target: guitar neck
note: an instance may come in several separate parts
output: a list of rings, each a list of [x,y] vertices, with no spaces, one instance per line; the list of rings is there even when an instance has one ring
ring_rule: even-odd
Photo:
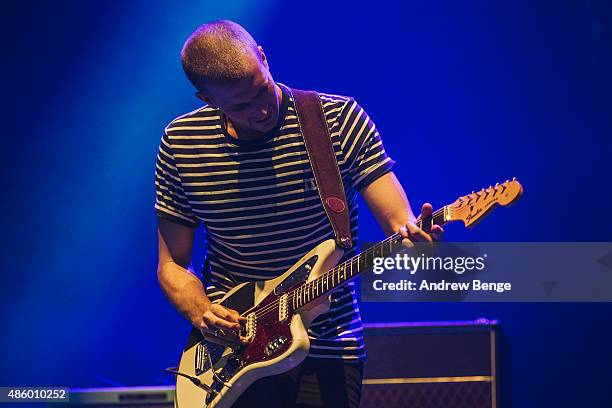
[[[293,304],[295,309],[297,309],[327,294],[337,287],[357,277],[362,271],[367,270],[373,267],[375,258],[385,257],[390,255],[402,246],[403,237],[399,233],[395,233],[384,240],[370,247],[361,253],[339,264],[335,267],[314,280],[308,282],[293,290],[292,296],[294,300]],[[450,213],[447,205],[433,213],[430,220],[422,220],[420,216],[415,222],[417,227],[422,228],[424,223],[427,228],[427,223],[443,226],[451,219],[446,215]]]

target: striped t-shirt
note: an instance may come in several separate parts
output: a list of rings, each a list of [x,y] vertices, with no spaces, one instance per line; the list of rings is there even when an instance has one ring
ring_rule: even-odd
[[[294,102],[289,89],[279,83],[283,93],[278,124],[271,132],[254,141],[237,140],[228,134],[220,110],[206,106],[174,119],[166,128],[160,145],[156,166],[156,211],[159,216],[192,227],[202,224],[206,233],[206,246],[209,269],[204,275],[205,291],[212,302],[218,301],[233,286],[247,281],[272,279],[282,274],[311,249],[323,241],[335,237],[322,205],[295,112]],[[349,204],[352,235],[356,244],[358,220],[356,192],[391,170],[394,163],[386,154],[378,132],[366,113],[352,98],[318,93],[321,99]],[[311,342],[310,357],[360,359],[365,356],[360,314],[352,282],[331,293],[331,309],[312,323],[309,332]],[[356,254],[353,248],[345,253],[345,259]]]

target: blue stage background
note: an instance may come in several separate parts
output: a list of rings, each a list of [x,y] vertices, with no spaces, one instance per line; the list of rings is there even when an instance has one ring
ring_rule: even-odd
[[[416,212],[425,200],[439,207],[460,195],[515,176],[525,185],[525,195],[514,208],[498,210],[470,232],[457,225],[447,227],[447,241],[612,241],[611,193],[610,184],[612,89],[612,6],[606,1],[522,1],[356,2],[206,1],[48,2],[6,4],[2,18],[4,99],[1,160],[3,164],[2,319],[0,385],[114,386],[167,384],[173,380],[161,371],[177,363],[189,326],[171,307],[156,285],[156,218],[153,210],[155,157],[163,128],[172,118],[200,106],[181,70],[179,52],[184,40],[197,25],[218,18],[230,18],[244,25],[265,49],[275,79],[290,86],[354,96],[377,124],[389,154],[398,162],[396,171]],[[603,406],[612,383],[609,373],[611,304],[361,304],[364,321],[432,321],[486,317],[499,319],[508,340],[511,371],[502,373],[511,385],[514,407]],[[383,236],[364,205],[361,220],[361,240],[372,241]],[[194,253],[196,266],[204,254]]]

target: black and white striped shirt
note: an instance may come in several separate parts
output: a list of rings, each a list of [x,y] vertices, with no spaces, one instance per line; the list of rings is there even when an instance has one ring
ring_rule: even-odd
[[[227,133],[219,110],[206,106],[174,119],[166,128],[162,138],[156,164],[156,211],[159,216],[192,227],[202,224],[205,228],[207,252],[210,268],[204,279],[206,292],[212,302],[217,301],[232,287],[242,282],[271,279],[282,274],[318,243],[335,236],[322,206],[295,113],[295,106],[289,90],[279,83],[283,93],[278,126],[266,135],[254,141],[237,140]],[[387,156],[376,128],[365,112],[352,98],[318,93],[321,99],[349,204],[352,235],[356,244],[358,219],[356,193],[392,168],[395,162]],[[333,292],[330,311],[318,317],[309,330],[312,357],[355,359],[364,358],[362,325],[353,286],[349,283]],[[355,255],[354,249],[345,253],[345,258]]]

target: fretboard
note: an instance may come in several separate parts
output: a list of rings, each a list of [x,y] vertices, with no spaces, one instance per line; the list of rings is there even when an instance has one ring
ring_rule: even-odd
[[[293,308],[295,310],[327,294],[339,286],[353,279],[363,271],[370,269],[374,266],[374,259],[389,256],[401,248],[403,238],[399,233],[395,233],[384,240],[368,248],[359,254],[339,264],[319,277],[300,286],[289,293]],[[432,214],[430,221],[432,225],[444,225],[446,222],[445,216],[447,207],[443,207]],[[414,224],[423,230],[423,223],[428,224],[430,220],[422,220],[420,216]],[[426,224],[424,228],[428,229]]]

